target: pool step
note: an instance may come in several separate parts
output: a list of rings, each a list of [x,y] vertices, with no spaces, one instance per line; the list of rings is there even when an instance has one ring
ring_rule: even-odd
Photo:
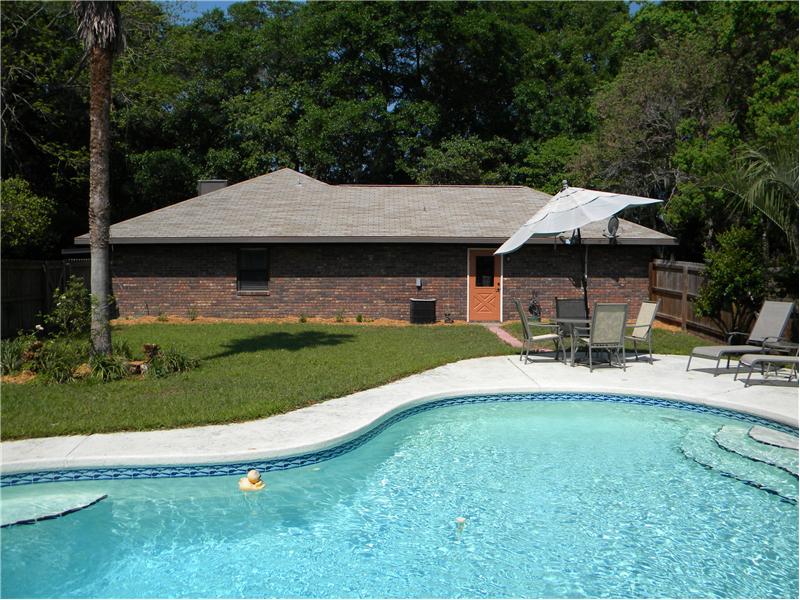
[[[716,443],[723,449],[753,460],[771,465],[798,476],[798,455],[797,451],[765,444],[755,440],[749,434],[749,427],[725,425],[714,436]]]
[[[44,493],[32,499],[27,497],[13,498],[3,498],[2,517],[0,524],[0,529],[14,525],[25,525],[60,517],[88,508],[107,498],[105,494],[100,495],[92,493]]]
[[[749,431],[749,436],[757,441],[767,445],[796,450],[800,447],[798,437],[794,436],[768,428],[760,426],[753,426]]]
[[[692,429],[681,442],[680,449],[685,456],[703,466],[717,471],[721,474],[738,480],[747,484],[777,495],[786,501],[797,504],[798,482],[796,477],[785,471],[762,462],[758,462],[721,448],[714,439],[720,428],[715,426]]]

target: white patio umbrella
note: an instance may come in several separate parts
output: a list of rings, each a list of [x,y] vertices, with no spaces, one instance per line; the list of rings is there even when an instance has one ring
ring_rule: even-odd
[[[494,254],[507,254],[515,251],[533,236],[554,236],[567,231],[577,230],[590,223],[605,220],[629,206],[652,204],[662,202],[657,199],[571,187],[566,187],[557,194],[502,245]]]
[[[580,243],[580,228],[590,223],[608,219],[629,206],[644,205],[662,202],[657,199],[571,187],[564,180],[564,188],[511,236],[494,254],[497,255],[508,254],[517,250],[533,236],[545,237],[554,236],[569,231],[573,232],[572,239]],[[587,275],[588,247],[586,247],[586,256],[582,255],[582,273],[581,278],[585,305],[588,312]],[[610,231],[612,238],[616,231]]]

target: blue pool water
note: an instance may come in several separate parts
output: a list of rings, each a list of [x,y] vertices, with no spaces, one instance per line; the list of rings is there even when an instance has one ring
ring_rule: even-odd
[[[733,422],[722,416],[631,404],[575,402],[519,402],[451,406],[423,412],[400,421],[351,452],[315,465],[265,474],[267,490],[250,495],[239,492],[236,477],[54,483],[3,488],[3,502],[56,491],[108,494],[108,498],[85,510],[52,520],[2,529],[2,597],[762,597],[796,597],[798,593],[798,505],[688,460],[679,447],[690,431]],[[456,517],[467,519],[462,532],[456,528]]]

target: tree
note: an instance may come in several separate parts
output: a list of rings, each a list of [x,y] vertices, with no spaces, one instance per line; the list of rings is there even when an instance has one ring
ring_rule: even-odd
[[[81,68],[83,51],[76,37],[68,2],[11,2],[2,2],[2,26],[0,30],[0,46],[2,50],[2,76],[0,80],[0,131],[2,135],[2,148],[0,152],[0,170],[4,179],[18,177],[26,181],[35,195],[58,199],[54,219],[60,239],[52,242],[70,243],[74,236],[85,232],[86,211],[84,186],[88,183],[88,152],[85,141],[88,136],[88,122],[84,118],[87,108],[85,93],[87,81],[85,70]],[[46,257],[59,246],[52,244],[45,246],[28,245],[24,257],[37,258]]]
[[[770,147],[778,141],[797,139],[797,2],[650,2],[631,16],[626,2],[422,2],[298,3],[278,1],[236,3],[189,20],[174,18],[174,2],[119,2],[130,49],[114,61],[111,166],[112,220],[124,219],[193,195],[195,177],[220,177],[236,182],[288,165],[331,182],[400,183],[427,181],[525,184],[554,193],[565,178],[576,184],[669,199],[663,211],[639,210],[632,218],[680,237],[679,258],[700,259],[720,231],[744,222],[764,223],[727,208],[731,193],[710,181],[710,175],[736,173],[735,156],[741,147]],[[81,68],[89,57],[68,18],[71,1],[3,2],[0,171],[4,178],[19,177],[30,183],[32,194],[55,199],[62,245],[86,231],[88,69]],[[782,251],[777,225],[765,225],[770,243]]]
[[[0,180],[0,222],[2,226],[2,249],[5,256],[22,256],[29,257],[47,249],[54,237],[51,228],[56,207],[52,199],[36,195],[31,189],[27,181],[18,177]]]
[[[680,142],[687,139],[707,139],[713,130],[729,121],[729,112],[725,105],[724,89],[720,74],[724,68],[724,57],[715,56],[707,40],[698,37],[684,39],[679,45],[672,40],[660,45],[658,50],[636,55],[627,61],[614,81],[599,90],[594,102],[599,125],[595,141],[582,152],[576,165],[588,180],[596,180],[619,191],[667,199],[686,176],[672,159]]]
[[[514,184],[522,184],[553,195],[562,189],[562,183],[565,179],[579,186],[582,182],[575,180],[567,165],[574,159],[580,149],[582,141],[570,135],[560,135],[541,142],[519,145],[517,154],[514,158],[517,174]]]
[[[709,317],[724,331],[747,331],[749,323],[763,301],[766,292],[765,283],[765,271],[757,237],[752,230],[741,227],[734,227],[717,237],[718,248],[706,250],[706,281],[699,291],[695,304],[695,310],[698,315]],[[731,315],[730,329],[722,319],[722,311],[729,311]]]
[[[508,178],[507,169],[504,169],[504,158],[508,160],[508,142],[500,137],[489,141],[484,141],[475,136],[465,138],[455,137],[446,139],[437,147],[428,147],[415,174],[415,179],[421,184],[452,184],[465,185],[485,183],[490,184],[504,183]]]
[[[767,267],[767,277],[768,293],[773,296],[797,296],[798,282],[798,192],[798,151],[795,143],[778,145],[768,150],[745,148],[735,162],[736,168],[722,187],[728,194],[728,208],[741,219],[749,219],[761,233],[761,249],[762,261]]]
[[[110,172],[111,128],[110,117],[112,68],[114,56],[122,50],[125,42],[118,3],[114,1],[87,1],[76,0],[73,5],[77,20],[77,32],[89,56],[90,76],[90,159],[89,214],[91,264],[91,293],[93,297],[91,336],[93,352],[111,355],[110,306],[111,273],[110,264]]]

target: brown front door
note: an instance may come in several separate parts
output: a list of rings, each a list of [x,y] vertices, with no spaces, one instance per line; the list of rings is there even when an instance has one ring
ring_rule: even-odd
[[[470,321],[500,321],[500,316],[501,265],[500,256],[493,256],[493,250],[472,250],[468,250],[469,260],[468,309]]]

